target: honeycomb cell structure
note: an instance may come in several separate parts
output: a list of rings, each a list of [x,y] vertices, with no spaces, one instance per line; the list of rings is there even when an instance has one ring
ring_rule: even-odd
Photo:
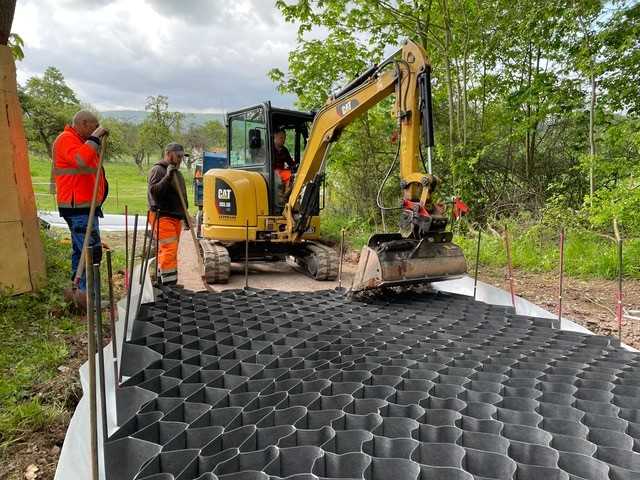
[[[119,428],[104,445],[109,479],[164,480],[315,480],[319,479],[432,480],[512,479],[523,480],[640,479],[640,356],[624,349],[613,338],[552,329],[551,320],[518,315],[511,308],[475,302],[469,297],[439,293],[407,293],[387,298],[351,299],[339,291],[293,292],[245,289],[217,293],[164,289],[156,302],[144,305],[124,349],[122,369],[127,379],[118,393]]]

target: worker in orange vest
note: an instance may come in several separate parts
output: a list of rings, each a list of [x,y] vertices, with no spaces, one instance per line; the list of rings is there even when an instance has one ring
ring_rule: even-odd
[[[292,184],[291,180],[293,172],[297,166],[285,145],[286,139],[286,132],[283,127],[278,127],[273,135],[272,162],[272,167],[275,173],[276,193],[276,203],[279,208],[283,208],[284,204],[287,200],[291,190]]]
[[[152,235],[157,238],[158,246],[157,258],[160,275],[159,281],[164,285],[176,285],[178,276],[178,251],[180,235],[182,230],[182,222],[186,220],[185,213],[176,186],[176,180],[186,205],[187,198],[185,181],[179,169],[185,154],[183,146],[177,143],[169,143],[165,149],[164,158],[153,166],[148,175],[148,190],[149,222],[154,228]]]
[[[74,115],[71,125],[67,125],[54,141],[52,149],[53,163],[53,175],[55,179],[57,204],[60,216],[66,221],[71,232],[72,248],[71,262],[72,266],[72,280],[75,276],[81,254],[86,230],[88,226],[89,214],[96,178],[99,183],[92,232],[89,242],[89,249],[93,256],[93,263],[100,263],[102,250],[98,218],[103,216],[101,207],[108,194],[108,185],[104,170],[98,171],[100,145],[104,136],[108,134],[107,130],[99,125],[96,115],[89,111],[81,110]],[[86,307],[86,282],[84,274],[78,284],[64,291],[65,299],[75,302],[79,306]]]

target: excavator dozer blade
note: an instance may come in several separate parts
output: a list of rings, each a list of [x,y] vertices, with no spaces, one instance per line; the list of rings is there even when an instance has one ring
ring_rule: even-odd
[[[389,287],[429,283],[459,278],[467,272],[466,260],[462,251],[459,247],[451,242],[452,235],[448,232],[439,232],[420,240],[403,238],[400,234],[374,234],[370,239],[367,245],[362,248],[358,268],[354,278],[352,291],[356,292],[384,287]]]

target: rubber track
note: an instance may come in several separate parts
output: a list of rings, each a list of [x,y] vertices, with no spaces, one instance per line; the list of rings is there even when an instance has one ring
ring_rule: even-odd
[[[317,280],[323,281],[328,280],[333,280],[337,277],[338,271],[338,263],[339,261],[337,253],[330,247],[314,242],[308,242],[306,245],[307,250],[311,253],[308,255],[317,259],[318,267],[318,271],[313,277]],[[306,259],[302,259],[303,264],[307,263]]]
[[[200,243],[203,253],[205,276],[207,283],[227,283],[230,276],[230,257],[228,251],[224,246],[203,240]]]

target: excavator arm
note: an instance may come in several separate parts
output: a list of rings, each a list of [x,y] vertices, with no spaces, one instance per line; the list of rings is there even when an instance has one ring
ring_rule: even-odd
[[[433,143],[430,114],[426,122],[421,121],[422,112],[428,110],[421,108],[420,84],[430,86],[430,65],[424,48],[409,40],[403,48],[378,66],[373,67],[348,85],[334,97],[329,99],[325,105],[317,114],[312,126],[305,152],[284,211],[287,222],[287,233],[294,240],[298,240],[307,228],[309,219],[316,206],[317,192],[321,185],[331,144],[338,139],[342,130],[351,123],[390,95],[396,93],[395,112],[400,128],[400,149],[399,153],[400,173],[405,199],[414,202],[419,202],[426,176],[420,170],[420,149],[421,125],[425,125],[426,139],[431,139],[430,147]]]
[[[382,287],[431,282],[459,277],[466,272],[466,262],[460,248],[451,243],[453,235],[445,230],[447,219],[443,212],[432,205],[431,196],[440,180],[431,174],[431,148],[434,144],[431,102],[430,64],[424,48],[409,40],[401,49],[378,66],[372,67],[328,100],[314,120],[304,155],[283,213],[287,223],[284,235],[295,241],[300,239],[308,227],[309,220],[316,209],[331,144],[337,140],[344,128],[388,96],[395,94],[394,110],[400,132],[398,156],[400,172],[400,184],[403,194],[400,233],[374,234],[361,252],[359,267],[352,288],[356,291]],[[422,172],[421,141],[428,148],[426,172]]]

